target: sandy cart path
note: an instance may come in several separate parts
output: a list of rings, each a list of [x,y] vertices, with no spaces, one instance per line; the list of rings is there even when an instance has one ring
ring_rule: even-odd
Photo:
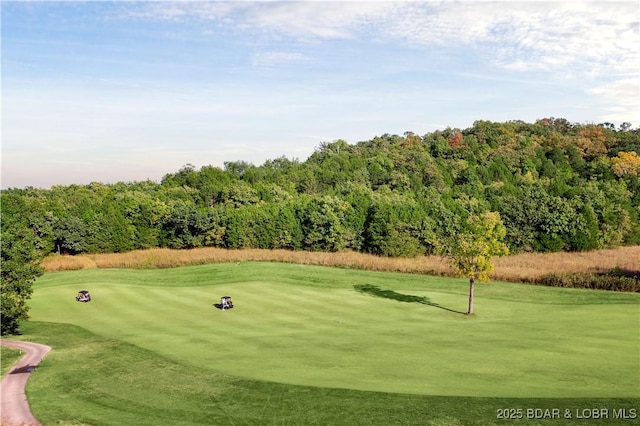
[[[25,387],[30,374],[44,357],[51,349],[50,347],[42,344],[27,342],[9,341],[0,338],[0,344],[8,347],[17,348],[25,351],[26,355],[3,377],[0,383],[0,417],[2,426],[31,426],[40,425],[40,423],[33,415],[30,409],[25,393]]]

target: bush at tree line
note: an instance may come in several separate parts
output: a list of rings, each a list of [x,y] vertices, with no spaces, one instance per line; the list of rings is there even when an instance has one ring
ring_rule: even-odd
[[[631,276],[621,275],[614,270],[608,273],[595,273],[587,274],[583,273],[561,274],[550,274],[533,283],[555,287],[578,288],[613,291],[634,292],[640,292],[640,276],[636,275]]]

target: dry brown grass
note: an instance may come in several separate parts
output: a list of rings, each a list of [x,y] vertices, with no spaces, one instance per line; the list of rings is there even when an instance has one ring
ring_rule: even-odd
[[[613,249],[571,253],[528,253],[495,259],[495,278],[510,281],[529,281],[552,273],[559,274],[582,272],[593,273],[607,272],[614,268],[617,268],[640,275],[640,245]]]
[[[344,252],[334,253],[255,249],[231,250],[216,248],[199,248],[188,250],[153,249],[114,254],[96,254],[72,256],[51,256],[45,259],[42,264],[46,271],[55,271],[100,268],[163,268],[210,263],[249,261],[269,261],[342,267],[372,270],[417,273],[435,275],[453,275],[453,271],[442,258],[435,256],[412,258],[389,258],[354,252]],[[526,253],[495,259],[494,279],[518,282],[532,281],[551,273],[560,274],[576,272],[604,272],[617,267],[627,271],[640,272],[640,245],[613,249],[576,253]]]
[[[69,270],[92,269],[97,268],[97,264],[89,258],[85,256],[61,256],[51,255],[43,260],[41,264],[46,271],[60,271]]]

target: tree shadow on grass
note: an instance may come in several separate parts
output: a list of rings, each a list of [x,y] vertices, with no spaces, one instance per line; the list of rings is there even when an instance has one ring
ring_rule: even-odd
[[[428,297],[410,295],[399,293],[392,290],[386,290],[382,289],[377,286],[369,284],[364,284],[360,285],[355,285],[354,289],[361,293],[407,303],[417,303],[435,307],[444,310],[455,313],[466,314],[466,312],[456,310],[445,307],[433,302]]]
[[[24,366],[15,368],[9,373],[12,374],[16,374],[31,373],[36,367],[32,365],[26,365]]]

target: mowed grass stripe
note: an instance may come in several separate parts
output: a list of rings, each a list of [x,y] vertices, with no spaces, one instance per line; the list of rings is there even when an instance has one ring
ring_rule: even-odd
[[[96,309],[91,326],[104,330],[110,323],[115,336],[127,339],[132,335],[139,334],[135,342],[144,347],[153,346],[161,334],[171,336],[171,343],[157,350],[176,359],[176,353],[182,353],[184,345],[189,345],[202,359],[203,365],[209,366],[235,359],[235,351],[226,351],[237,346],[243,346],[247,354],[255,356],[270,346],[274,353],[273,359],[277,361],[276,366],[268,362],[251,363],[250,369],[263,368],[266,373],[278,365],[288,355],[292,360],[288,366],[302,370],[304,377],[315,379],[326,373],[319,371],[330,365],[336,370],[325,384],[329,384],[340,376],[345,379],[352,376],[363,378],[367,373],[367,366],[358,362],[336,364],[328,360],[335,356],[335,352],[364,352],[369,347],[377,348],[381,345],[396,349],[400,348],[396,339],[380,343],[375,339],[366,345],[362,343],[362,335],[366,330],[350,327],[350,332],[345,335],[339,328],[349,327],[344,321],[363,327],[370,327],[369,318],[372,310],[362,319],[351,319],[350,315],[357,311],[345,309],[341,302],[350,297],[357,298],[362,296],[348,290],[335,294],[336,290],[319,294],[315,289],[297,289],[285,292],[279,286],[251,283],[238,300],[246,300],[233,311],[222,313],[218,311],[217,321],[212,324],[201,318],[183,325],[180,320],[192,318],[193,312],[198,312],[197,305],[203,305],[203,299],[191,290],[186,292],[186,297],[179,296],[186,291],[181,288],[169,288],[149,289],[145,287],[134,289],[124,285],[118,291],[104,287],[101,293],[120,314],[100,318]],[[241,315],[244,306],[262,306],[257,314],[262,320],[256,322],[254,317]],[[157,307],[169,304],[174,312],[158,311]],[[102,305],[95,298],[93,304],[81,305],[86,308]],[[115,318],[120,318],[126,327],[112,323]],[[174,313],[180,305],[190,308],[182,312]],[[383,325],[376,321],[372,324],[380,330]],[[398,303],[382,300],[383,304],[393,305]],[[163,318],[173,318],[169,323],[161,322]],[[262,302],[252,304],[251,297]],[[227,366],[226,371],[236,372],[232,367]],[[270,330],[281,330],[275,336]],[[295,311],[291,310],[293,306],[301,306]],[[334,336],[327,341],[327,334]],[[160,294],[163,300],[157,301]],[[377,374],[375,369],[369,373]],[[206,310],[211,310],[207,303]],[[283,328],[285,322],[290,324]]]
[[[309,348],[311,348],[315,346],[313,340],[314,339],[307,339],[306,344],[307,344]],[[140,328],[140,324],[136,325],[136,328]],[[176,298],[175,294],[173,295],[172,296],[175,300]],[[175,291],[175,289],[170,290],[174,293],[176,292]],[[394,347],[397,345],[393,344],[390,346]],[[146,300],[151,300],[151,298],[146,298]],[[322,354],[322,350],[318,353]],[[148,335],[149,335],[149,333],[145,333]],[[165,290],[163,289],[163,291],[167,291]]]
[[[205,286],[206,268],[181,268],[183,277],[173,271],[172,285],[153,286],[150,272],[144,274],[145,285],[135,285],[140,274],[109,273],[109,283],[95,286],[100,298],[62,314],[49,304],[54,300],[64,300],[68,306],[69,287],[52,284],[65,276],[43,277],[45,284],[34,293],[33,319],[74,321],[95,333],[121,339],[199,368],[250,378],[294,384],[424,394],[484,396],[637,396],[638,361],[634,358],[638,342],[638,295],[628,295],[623,304],[594,304],[595,295],[581,293],[581,306],[553,305],[545,288],[544,297],[532,297],[535,303],[524,302],[506,292],[519,290],[516,286],[492,282],[501,298],[477,298],[478,315],[471,317],[458,313],[467,296],[433,290],[442,288],[437,279],[416,280],[414,276],[398,274],[377,274],[318,268],[300,268],[294,275],[312,274],[296,285],[291,278],[278,279],[292,271],[291,265],[253,264],[226,269],[234,273],[227,282],[219,273],[225,269],[216,264],[217,283]],[[224,313],[212,307],[221,295],[232,295],[237,307]],[[600,364],[607,358],[615,359],[616,370]],[[328,287],[322,287],[322,277],[331,277]],[[188,286],[195,271],[197,286]],[[120,285],[113,281],[116,274],[123,280]],[[567,295],[561,291],[559,299],[564,303]],[[366,284],[369,291],[357,290]],[[97,273],[95,283],[102,283]],[[237,281],[240,274],[246,281]],[[525,291],[535,293],[535,287]]]
[[[210,365],[208,354],[225,344],[226,336],[225,328],[216,316],[219,312],[213,305],[216,301],[212,295],[211,288],[203,286],[192,288],[172,287],[150,288],[133,298],[129,298],[125,295],[121,295],[123,303],[117,308],[136,312],[136,318],[130,322],[127,334],[136,337],[127,340],[149,349],[156,350],[174,360],[181,360],[186,363],[191,363],[191,357],[184,357],[184,347],[191,348],[190,353],[197,358],[202,360],[202,366],[215,369],[215,365]],[[158,347],[157,340],[166,341],[162,347]]]

